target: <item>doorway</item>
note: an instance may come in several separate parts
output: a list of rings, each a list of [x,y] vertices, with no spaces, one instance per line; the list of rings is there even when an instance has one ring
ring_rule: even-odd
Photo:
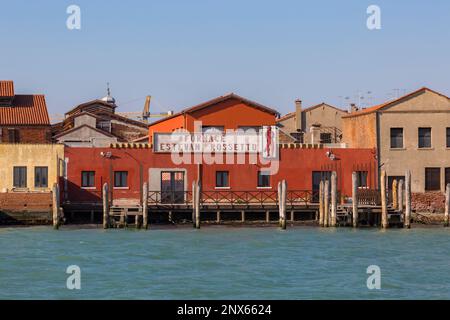
[[[184,203],[184,172],[180,171],[161,171],[161,203],[166,204],[177,204]]]

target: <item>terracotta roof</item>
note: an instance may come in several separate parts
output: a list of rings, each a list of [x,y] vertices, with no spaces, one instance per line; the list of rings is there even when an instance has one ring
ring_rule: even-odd
[[[0,97],[13,97],[14,95],[14,85],[13,81],[6,80],[2,80],[1,82],[0,80]]]
[[[95,104],[99,104],[110,108],[114,110],[117,106],[114,104],[109,103],[99,99],[95,99],[78,105],[73,108],[67,112],[66,111],[66,115],[72,114],[73,113],[81,109],[81,113],[83,111],[82,109],[87,106]]]
[[[181,115],[183,114],[195,112],[214,105],[227,100],[231,99],[235,99],[268,113],[273,114],[276,116],[279,115],[278,111],[243,97],[233,93],[228,93],[230,94],[223,95],[200,104],[185,109],[172,115],[150,123],[150,126]]]
[[[50,122],[47,109],[44,95],[15,95],[11,106],[0,106],[0,125],[50,125]]]
[[[443,94],[433,90],[426,87],[423,87],[419,89],[403,96],[397,99],[390,101],[377,105],[363,109],[345,116],[343,116],[343,118],[347,118],[359,116],[368,114],[373,113],[382,109],[386,107],[400,102],[403,100],[408,99],[416,95],[425,92],[423,91],[428,91],[449,99],[450,99],[449,97]]]

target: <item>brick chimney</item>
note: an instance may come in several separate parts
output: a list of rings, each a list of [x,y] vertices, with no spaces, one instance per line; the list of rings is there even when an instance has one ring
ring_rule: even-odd
[[[302,102],[300,99],[296,99],[298,100],[295,100],[295,122],[296,120],[295,126],[297,131],[300,131],[302,128]]]

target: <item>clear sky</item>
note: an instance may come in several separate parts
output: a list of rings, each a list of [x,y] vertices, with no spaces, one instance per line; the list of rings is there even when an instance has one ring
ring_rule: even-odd
[[[450,95],[450,0],[370,0],[266,1],[262,0],[116,1],[85,0],[59,1],[0,1],[0,32],[1,40],[0,79],[13,79],[17,93],[45,93],[50,113],[63,113],[77,104],[104,96],[107,82],[111,83],[112,94],[120,107],[118,111],[141,111],[146,94],[152,94],[152,112],[182,109],[229,92],[234,92],[278,110],[282,113],[293,111],[295,98],[301,98],[307,107],[324,101],[341,107],[350,101],[342,98],[348,96],[354,101],[358,91],[371,98],[373,103],[381,102],[396,94],[426,86]],[[76,3],[81,9],[81,30],[70,30],[66,27],[67,7]],[[381,30],[370,30],[366,27],[367,7],[376,3],[381,9]]]

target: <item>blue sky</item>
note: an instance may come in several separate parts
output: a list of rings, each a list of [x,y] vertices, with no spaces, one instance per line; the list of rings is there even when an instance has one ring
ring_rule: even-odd
[[[373,103],[384,101],[397,89],[411,91],[424,85],[450,95],[450,0],[411,1],[351,0],[279,1],[249,0],[205,1],[102,1],[98,0],[46,1],[1,1],[0,35],[2,40],[0,67],[0,79],[13,79],[17,93],[45,93],[50,113],[63,113],[76,104],[105,95],[106,82],[110,81],[112,93],[121,108],[117,111],[141,111],[146,94],[152,94],[152,112],[178,110],[229,92],[234,92],[286,113],[294,110],[294,99],[301,98],[306,106],[324,101],[342,107],[346,102],[342,97],[350,97],[353,101],[358,92],[372,91]],[[66,25],[66,9],[71,3],[81,7],[81,30],[67,30]],[[382,29],[371,31],[366,28],[367,7],[372,4],[380,5]]]

